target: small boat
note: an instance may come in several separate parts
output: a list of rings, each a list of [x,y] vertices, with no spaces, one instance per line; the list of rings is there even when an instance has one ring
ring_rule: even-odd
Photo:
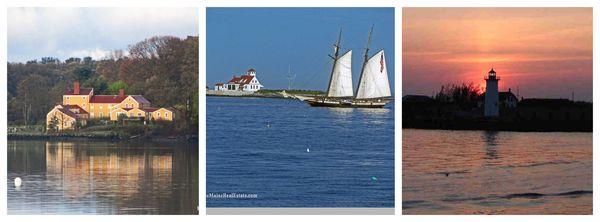
[[[358,85],[356,93],[353,93],[351,65],[352,49],[340,56],[339,56],[342,31],[340,30],[337,42],[334,45],[334,56],[329,56],[334,60],[328,87],[326,96],[315,97],[304,100],[311,106],[316,107],[346,107],[351,108],[355,107],[360,108],[383,108],[391,99],[391,93],[385,59],[385,55],[383,49],[371,57],[368,56],[370,42],[373,28],[370,29],[369,35]]]

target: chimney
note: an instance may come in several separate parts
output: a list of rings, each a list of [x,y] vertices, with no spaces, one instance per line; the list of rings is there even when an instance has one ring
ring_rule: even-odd
[[[74,84],[73,93],[77,95],[80,93],[80,85],[78,81],[75,81]]]
[[[125,96],[124,91],[124,89],[119,89],[119,97],[124,97]]]

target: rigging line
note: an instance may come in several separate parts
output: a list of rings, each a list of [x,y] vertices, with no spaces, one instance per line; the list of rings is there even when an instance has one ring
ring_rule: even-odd
[[[326,69],[330,66],[330,62],[324,62],[319,70],[315,71],[310,77],[309,79],[301,84],[300,84],[302,88],[304,88],[308,86],[310,84],[315,82],[316,77],[320,76],[319,74],[326,72]],[[310,90],[320,90],[318,89],[314,89],[314,88]]]

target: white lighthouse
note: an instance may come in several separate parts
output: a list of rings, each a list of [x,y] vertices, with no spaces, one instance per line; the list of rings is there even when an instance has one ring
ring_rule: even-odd
[[[484,110],[484,116],[489,117],[495,117],[499,116],[499,109],[498,105],[499,101],[498,82],[500,78],[496,76],[496,72],[492,69],[488,72],[488,76],[485,77],[486,83],[485,101]]]

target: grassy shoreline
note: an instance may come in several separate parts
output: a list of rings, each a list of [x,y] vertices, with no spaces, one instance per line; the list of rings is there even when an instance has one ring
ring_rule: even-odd
[[[325,92],[314,90],[260,90],[254,93],[248,94],[215,94],[207,92],[205,96],[222,97],[238,97],[261,98],[268,98],[291,99],[295,99],[290,97],[287,98],[282,95],[282,92],[285,91],[286,94],[291,95],[295,95],[311,97],[318,96],[324,96]]]
[[[7,135],[7,139],[18,140],[88,140],[111,141],[145,141],[168,142],[198,142],[198,135],[191,134],[177,135],[170,133],[162,127],[158,126],[149,126],[138,124],[133,125],[121,126],[114,124],[109,125],[91,126],[77,130],[73,130],[57,132],[45,132],[43,125],[29,125],[25,126],[19,125],[9,125]]]

